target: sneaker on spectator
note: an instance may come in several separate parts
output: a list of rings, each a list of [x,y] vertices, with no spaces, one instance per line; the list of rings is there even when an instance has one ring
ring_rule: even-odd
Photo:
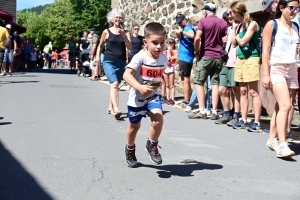
[[[218,120],[220,118],[218,114],[212,113],[210,117],[212,121],[213,120]]]
[[[275,149],[277,153],[277,155],[276,156],[280,158],[291,157],[295,155],[295,152],[293,151],[291,151],[286,142],[279,144],[277,148]]]
[[[3,76],[7,75],[6,74],[6,72],[2,72],[0,75]]]
[[[168,102],[167,98],[164,96],[162,96],[162,100],[161,98],[163,104],[167,104]]]
[[[211,117],[212,114],[211,110],[206,110],[206,113],[208,117]]]
[[[193,113],[189,115],[188,116],[189,119],[208,119],[207,114],[205,113],[203,114],[199,111],[195,113]]]
[[[240,122],[239,121],[238,118],[233,118],[227,123],[227,125],[232,127],[236,124]]]
[[[245,124],[243,120],[240,120],[238,123],[233,126],[233,129],[245,129],[249,127],[249,123],[247,121]]]
[[[292,134],[292,132],[290,131],[286,133],[286,139],[288,142],[293,141]]]
[[[268,138],[268,141],[267,139],[266,148],[267,150],[276,151],[274,150],[278,147],[279,143],[278,145],[278,141],[275,137],[274,139],[271,143]]]
[[[128,163],[128,166],[132,168],[135,167],[136,167],[137,163],[137,160],[135,154],[135,144],[133,148],[133,149],[128,148],[126,144],[125,146],[125,152],[126,160],[125,158],[127,165]]]
[[[148,155],[149,155],[150,161],[154,163],[155,164],[161,164],[162,162],[162,158],[158,150],[158,142],[151,142],[149,138],[146,143],[146,145],[145,150]]]
[[[270,134],[270,130],[268,129],[263,129],[263,134],[269,135]]]
[[[187,106],[184,111],[189,113],[190,111],[191,113],[192,107],[188,106]]]
[[[231,118],[230,116],[225,115],[224,114],[221,118],[216,121],[215,120],[215,124],[225,124],[229,122]]]
[[[6,75],[10,77],[12,76],[12,73],[10,72]]]
[[[171,99],[167,101],[167,104],[171,106],[172,106],[176,103]]]
[[[260,125],[256,124],[258,123],[253,123],[247,130],[251,132],[260,132],[262,130]]]

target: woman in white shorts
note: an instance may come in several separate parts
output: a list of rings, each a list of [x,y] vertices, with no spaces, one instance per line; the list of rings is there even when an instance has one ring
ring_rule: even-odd
[[[280,0],[277,7],[275,17],[277,19],[268,22],[265,27],[263,34],[263,43],[262,68],[263,78],[262,83],[264,88],[271,89],[276,99],[275,110],[270,125],[270,134],[265,147],[270,150],[276,151],[278,157],[290,157],[295,155],[295,152],[290,150],[286,142],[286,131],[288,115],[294,101],[297,90],[299,87],[296,61],[297,63],[297,53],[299,50],[297,47],[299,40],[299,31],[297,27],[291,20],[297,15],[299,7],[299,0]],[[274,40],[272,37],[273,30],[277,23],[277,30]],[[277,141],[276,136],[278,134],[279,141]]]
[[[175,88],[174,83],[175,73],[174,75],[175,70],[176,69],[174,69],[177,63],[177,59],[178,53],[176,49],[175,39],[170,39],[168,40],[169,48],[164,52],[167,56],[168,60],[168,64],[167,68],[165,68],[163,77],[166,85],[166,90],[167,104],[170,105],[174,105],[175,103]],[[171,97],[170,95],[171,92]]]

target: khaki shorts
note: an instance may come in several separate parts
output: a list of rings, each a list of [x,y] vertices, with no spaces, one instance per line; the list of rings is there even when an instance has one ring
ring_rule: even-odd
[[[204,85],[207,79],[208,75],[210,75],[211,81],[211,85],[219,85],[219,75],[222,69],[222,66],[223,62],[221,59],[209,58],[203,57],[198,63],[197,61],[197,65],[195,69],[194,83],[202,86]]]
[[[260,61],[260,57],[251,57],[247,59],[241,59],[237,58],[235,66],[234,80],[237,82],[249,82],[258,81],[260,76],[260,65],[261,67]]]
[[[273,85],[277,84],[278,83],[287,83],[288,88],[293,89],[297,89],[299,88],[298,77],[297,68],[297,64],[295,63],[291,63],[293,64],[282,64],[272,65],[270,68],[270,76],[272,84]]]

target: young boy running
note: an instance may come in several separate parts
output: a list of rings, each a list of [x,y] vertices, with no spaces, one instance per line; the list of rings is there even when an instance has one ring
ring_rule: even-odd
[[[157,147],[158,145],[158,139],[162,130],[163,122],[163,114],[160,88],[161,80],[164,70],[167,66],[168,58],[163,54],[166,38],[166,32],[163,26],[159,23],[150,23],[145,26],[144,33],[144,37],[143,41],[147,50],[142,50],[136,54],[126,68],[126,70],[123,76],[124,80],[132,87],[130,91],[128,103],[128,117],[130,122],[127,130],[126,137],[127,142],[125,149],[126,161],[129,167],[136,167],[137,161],[135,154],[135,141],[136,135],[141,125],[141,119],[147,115],[151,117],[152,125],[150,128],[150,134],[148,140],[147,140],[145,149],[150,158],[151,162],[158,164],[162,164],[162,159]]]

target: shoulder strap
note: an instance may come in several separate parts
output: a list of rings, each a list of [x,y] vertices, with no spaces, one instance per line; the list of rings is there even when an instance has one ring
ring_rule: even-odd
[[[298,36],[299,34],[299,27],[298,23],[297,23],[293,21],[291,22],[296,26],[298,31]]]
[[[272,34],[271,47],[275,41],[275,37],[277,33],[278,27],[277,21],[275,19],[271,20],[273,21],[273,27]]]

